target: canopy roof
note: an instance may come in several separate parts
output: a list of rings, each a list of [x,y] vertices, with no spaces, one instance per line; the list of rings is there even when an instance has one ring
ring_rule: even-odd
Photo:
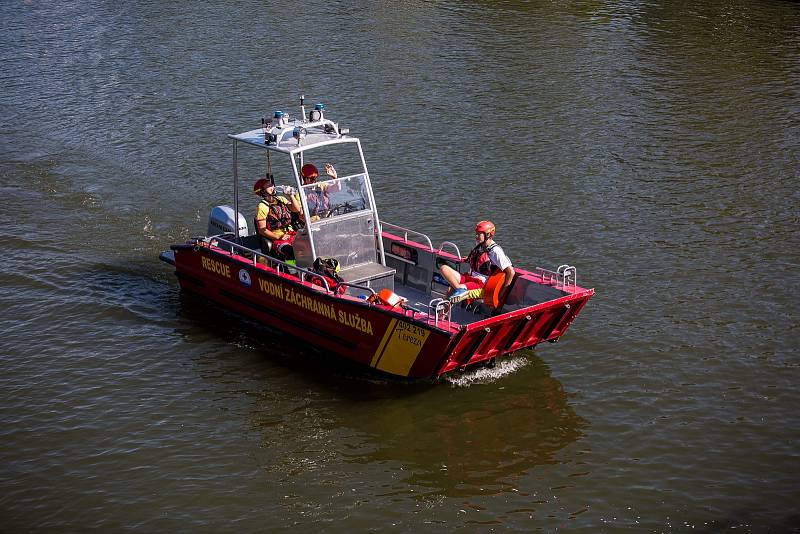
[[[346,130],[341,130],[335,122],[325,119],[314,122],[293,119],[282,119],[275,126],[267,125],[269,129],[264,127],[237,134],[228,134],[229,138],[273,151],[292,154],[325,145],[341,143],[358,143],[358,138],[346,136]],[[270,141],[266,142],[269,136]]]

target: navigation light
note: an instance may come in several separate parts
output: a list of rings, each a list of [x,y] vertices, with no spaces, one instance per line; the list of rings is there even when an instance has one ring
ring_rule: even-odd
[[[315,122],[323,119],[325,106],[321,103],[316,103],[314,109],[309,113],[310,120]]]

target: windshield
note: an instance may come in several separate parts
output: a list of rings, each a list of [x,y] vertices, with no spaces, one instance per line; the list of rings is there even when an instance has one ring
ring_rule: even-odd
[[[303,191],[311,218],[312,222],[324,219],[333,218],[350,213],[372,209],[367,191],[365,173],[318,182],[303,186]]]

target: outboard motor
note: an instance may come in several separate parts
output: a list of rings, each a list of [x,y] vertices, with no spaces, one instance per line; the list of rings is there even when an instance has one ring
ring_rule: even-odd
[[[228,206],[216,206],[211,211],[208,221],[207,235],[210,236],[228,233],[235,234],[234,221],[234,209]],[[249,230],[246,218],[239,212],[238,217],[239,236],[244,237],[249,235]]]

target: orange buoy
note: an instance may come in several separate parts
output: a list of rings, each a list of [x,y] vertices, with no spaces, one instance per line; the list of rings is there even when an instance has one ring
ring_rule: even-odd
[[[486,305],[496,308],[500,305],[500,299],[504,281],[506,276],[504,272],[500,271],[490,276],[487,281],[483,289],[483,300]]]
[[[394,292],[387,288],[383,288],[378,294],[378,298],[387,305],[393,308],[401,304],[404,299]]]

